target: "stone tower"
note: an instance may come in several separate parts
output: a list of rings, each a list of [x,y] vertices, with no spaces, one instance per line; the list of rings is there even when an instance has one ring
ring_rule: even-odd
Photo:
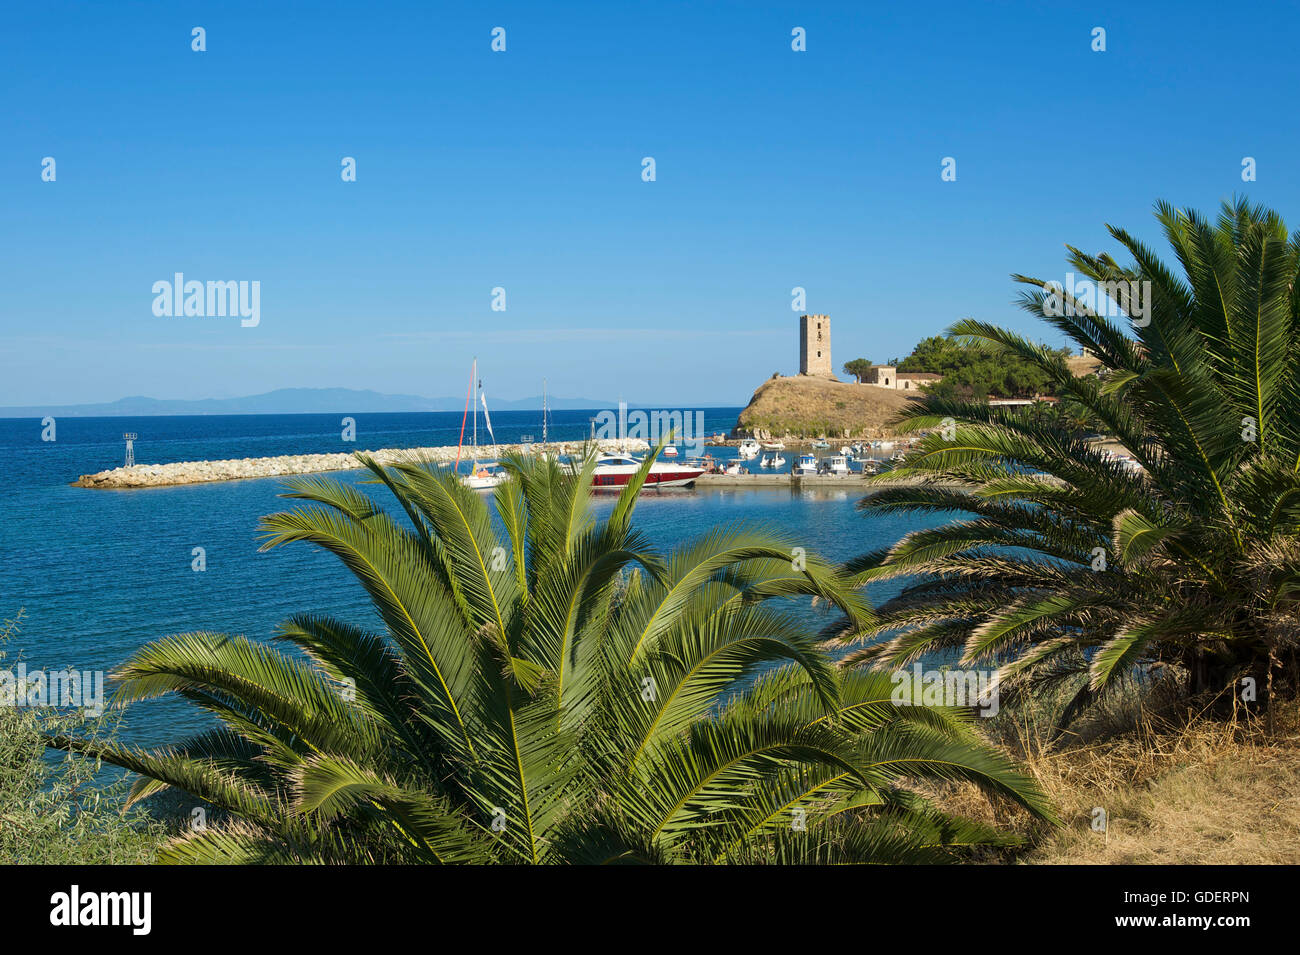
[[[830,321],[827,315],[805,315],[800,316],[799,337],[800,353],[799,374],[822,377],[833,377],[831,358]]]

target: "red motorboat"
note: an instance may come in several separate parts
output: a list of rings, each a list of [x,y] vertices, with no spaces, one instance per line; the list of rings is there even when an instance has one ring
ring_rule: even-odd
[[[606,454],[598,457],[593,476],[593,488],[619,488],[625,486],[641,467],[643,461],[627,454]],[[646,478],[644,487],[678,487],[691,485],[704,472],[705,468],[683,463],[656,461]]]

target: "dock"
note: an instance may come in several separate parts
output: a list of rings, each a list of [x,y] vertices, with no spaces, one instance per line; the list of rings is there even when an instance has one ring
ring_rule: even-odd
[[[815,475],[795,475],[791,473],[747,473],[734,475],[728,474],[705,474],[696,479],[696,486],[703,488],[727,487],[766,488],[837,487],[851,487],[861,489],[865,483],[864,475],[857,473],[842,475],[823,474]]]

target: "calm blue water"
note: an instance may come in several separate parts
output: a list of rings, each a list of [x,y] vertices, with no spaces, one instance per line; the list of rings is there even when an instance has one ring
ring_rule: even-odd
[[[19,650],[29,667],[111,670],[143,643],[170,633],[204,629],[265,638],[292,612],[329,612],[369,626],[375,619],[362,590],[333,558],[301,545],[258,554],[258,518],[291,504],[278,498],[279,478],[112,492],[68,487],[79,475],[121,465],[124,431],[137,432],[136,459],[141,463],[456,444],[460,413],[356,415],[357,443],[343,444],[339,415],[190,416],[139,418],[59,418],[54,442],[42,441],[39,419],[0,419],[0,442],[8,472],[0,499],[0,621],[24,609],[23,629],[9,650]],[[851,492],[718,489],[643,495],[636,521],[658,546],[668,549],[722,522],[746,520],[785,531],[831,559],[841,560],[893,541],[920,525],[892,516],[859,514]],[[128,736],[143,743],[173,742],[196,730],[200,721],[189,708],[167,699],[134,707],[127,722]],[[504,443],[540,433],[539,412],[500,412],[492,416],[497,438]],[[556,440],[579,440],[588,433],[591,411],[553,411],[551,433]],[[705,412],[706,432],[731,429],[740,409],[712,409]],[[206,548],[206,572],[191,570],[192,548]],[[601,497],[596,507],[608,511],[613,497]],[[359,472],[339,472],[334,477],[359,480]]]

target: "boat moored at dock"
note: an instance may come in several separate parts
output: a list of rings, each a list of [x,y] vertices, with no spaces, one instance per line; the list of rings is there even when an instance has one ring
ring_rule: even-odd
[[[460,481],[473,490],[490,490],[510,479],[510,475],[496,460],[481,462],[478,459],[477,427],[478,403],[473,404],[472,458],[468,475],[461,476]],[[467,394],[466,407],[461,426],[461,441],[463,445],[465,418],[469,413],[472,401],[471,396],[476,386],[482,407],[488,434],[492,439],[495,450],[496,442],[481,381],[477,374],[477,360],[475,359],[472,366],[470,390]],[[456,467],[459,468],[460,456],[460,447],[458,446]]]
[[[620,488],[626,486],[642,465],[642,460],[627,454],[608,454],[598,456],[592,480],[592,486],[598,488]],[[683,463],[655,461],[646,477],[644,488],[679,487],[689,486],[704,472],[704,468]]]
[[[497,461],[478,462],[470,473],[462,477],[462,482],[468,487],[474,490],[488,490],[496,487],[510,478],[509,473]]]
[[[814,475],[818,473],[818,466],[816,456],[809,453],[801,454],[791,473],[797,475]]]
[[[824,458],[821,462],[818,469],[819,473],[841,476],[850,474],[851,470],[848,464],[847,457],[843,455],[834,455]]]

